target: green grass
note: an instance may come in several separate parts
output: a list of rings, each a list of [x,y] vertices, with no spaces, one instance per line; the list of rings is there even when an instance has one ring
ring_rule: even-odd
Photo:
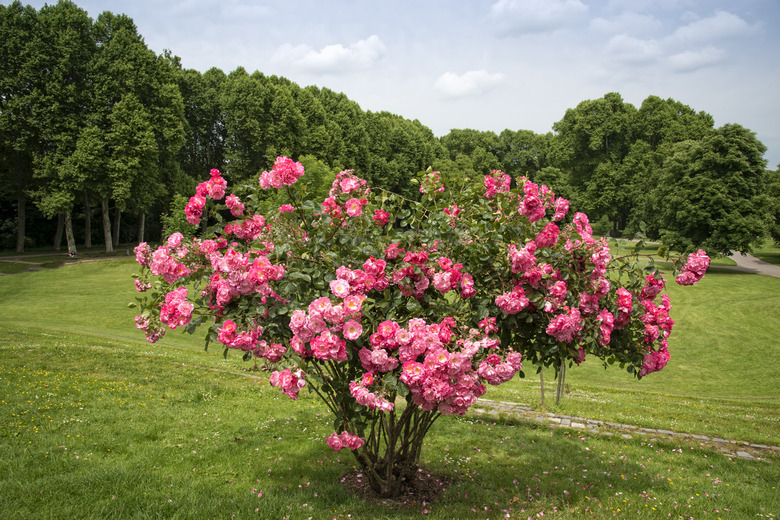
[[[544,517],[647,518],[770,518],[779,512],[780,456],[761,461],[729,458],[691,441],[660,442],[647,439],[624,439],[565,429],[557,430],[509,421],[488,422],[472,417],[439,419],[422,453],[424,467],[446,480],[444,497],[433,503],[380,504],[359,499],[341,485],[341,477],[355,467],[349,454],[332,452],[324,443],[332,422],[323,405],[304,393],[298,402],[291,402],[266,383],[223,363],[220,356],[186,349],[146,347],[76,335],[4,329],[0,336],[0,401],[5,417],[0,426],[0,510],[5,518],[285,518],[406,518],[425,514],[432,518],[525,518],[544,513]]]
[[[764,443],[780,444],[780,372],[776,368],[780,330],[780,279],[713,268],[695,287],[681,287],[673,283],[666,285],[672,304],[671,316],[676,322],[670,341],[671,360],[665,369],[637,381],[615,365],[606,370],[595,357],[567,371],[566,381],[569,393],[563,397],[559,406],[554,406],[554,372],[545,371],[547,409],[557,412],[615,422]],[[526,367],[528,377],[499,387],[492,395],[499,399],[540,406],[539,379],[534,368]]]
[[[267,374],[245,371],[252,366],[219,351],[203,352],[201,338],[170,331],[160,343],[150,346],[132,326],[132,259],[115,259],[0,277],[0,518],[226,518],[406,518],[426,512],[431,518],[510,518],[591,516],[595,518],[773,518],[780,514],[780,456],[762,453],[763,461],[727,457],[694,440],[624,439],[568,429],[553,430],[508,419],[486,421],[475,416],[439,419],[423,451],[423,466],[448,480],[444,497],[436,502],[390,506],[363,501],[346,490],[339,479],[355,465],[348,452],[334,453],[323,443],[333,424],[323,405],[305,393],[294,403],[267,384]],[[555,410],[552,375],[547,376],[547,408],[573,415],[774,445],[780,432],[780,382],[775,368],[780,324],[780,279],[713,269],[696,287],[669,287],[676,326],[671,343],[672,359],[667,369],[637,382],[616,366],[606,371],[593,359],[568,372],[569,391]],[[484,397],[539,405],[538,379],[530,378],[492,389]]]
[[[761,247],[756,248],[753,254],[758,258],[766,262],[771,263],[776,265],[780,265],[780,246],[771,239],[767,239],[762,245]]]

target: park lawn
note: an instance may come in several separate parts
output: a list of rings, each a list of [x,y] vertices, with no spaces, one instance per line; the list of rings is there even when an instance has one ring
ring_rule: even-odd
[[[427,439],[422,462],[445,490],[439,500],[386,503],[362,500],[341,484],[344,475],[356,473],[350,453],[332,451],[324,442],[333,425],[325,406],[304,391],[297,402],[290,401],[254,372],[215,368],[208,359],[220,356],[184,348],[157,348],[75,334],[4,329],[0,334],[0,403],[5,416],[0,425],[0,509],[4,518],[226,518],[406,518],[423,514],[432,518],[569,518],[581,515],[596,518],[769,518],[780,513],[780,455],[762,455],[763,461],[729,457],[690,440],[661,441],[644,438],[626,439],[570,429],[553,429],[508,420],[484,421],[477,417],[441,417]]]
[[[556,408],[554,371],[545,369],[546,408],[550,411],[613,422],[762,443],[780,444],[780,372],[775,368],[780,356],[777,339],[780,335],[780,279],[712,267],[706,276],[695,286],[681,287],[671,282],[667,286],[672,305],[671,316],[676,322],[670,341],[671,360],[666,368],[639,381],[615,365],[605,370],[599,359],[591,358],[566,372],[566,392]],[[514,380],[496,389],[485,397],[542,406],[536,367],[525,366],[526,378]]]
[[[753,253],[756,257],[766,262],[776,265],[780,265],[780,246],[771,239],[766,239],[760,247],[757,247]]]
[[[568,371],[566,380],[568,392],[556,408],[554,404],[554,372],[545,372],[547,391],[545,405],[548,410],[596,419],[771,445],[780,430],[780,372],[772,368],[779,357],[776,338],[780,336],[780,279],[712,268],[706,277],[694,287],[680,287],[672,282],[667,287],[672,303],[671,317],[677,322],[670,340],[671,361],[666,368],[639,381],[616,365],[606,370],[595,357]],[[205,331],[191,335],[172,330],[155,346],[148,345],[132,323],[134,312],[126,306],[137,296],[131,277],[137,266],[130,258],[68,265],[60,269],[3,277],[0,287],[0,327],[23,328],[54,334],[71,333],[134,343],[148,350],[176,347],[202,351]],[[518,402],[541,408],[538,378],[535,366],[525,366],[526,379],[516,379],[489,392],[486,398]],[[243,367],[237,356],[207,358],[216,366]]]
[[[0,430],[0,507],[4,517],[146,518],[152,516],[172,517],[350,518],[403,518],[424,513],[434,518],[552,517],[699,518],[771,518],[780,514],[780,457],[765,452],[758,461],[727,457],[693,440],[626,439],[567,429],[553,430],[504,418],[493,422],[474,416],[440,418],[423,452],[424,467],[447,480],[445,497],[433,503],[377,504],[355,497],[339,481],[355,464],[348,452],[334,453],[323,443],[333,424],[323,405],[305,394],[295,403],[267,385],[267,373],[247,372],[253,364],[202,349],[202,339],[171,331],[157,345],[149,345],[132,326],[133,261],[122,259],[69,265],[57,270],[5,276],[0,281],[0,406],[5,415]],[[669,287],[677,327],[672,338],[672,360],[665,370],[636,382],[617,366],[605,371],[594,361],[568,371],[568,391],[558,408],[551,406],[552,386],[548,385],[547,407],[568,414],[775,445],[779,418],[777,372],[772,369],[778,334],[778,279],[714,269],[695,288]],[[516,401],[539,406],[538,380],[534,381],[532,367],[525,367],[529,377],[489,391],[485,398]]]

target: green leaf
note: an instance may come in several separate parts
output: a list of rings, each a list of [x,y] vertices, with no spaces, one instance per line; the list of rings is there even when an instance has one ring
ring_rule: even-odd
[[[295,280],[300,280],[304,281],[308,283],[311,283],[312,279],[310,275],[301,272],[293,271],[288,274],[288,278]]]

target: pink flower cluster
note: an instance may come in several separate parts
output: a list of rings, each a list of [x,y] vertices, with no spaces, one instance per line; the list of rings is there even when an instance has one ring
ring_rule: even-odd
[[[457,218],[461,211],[461,210],[456,203],[452,207],[444,208],[443,212],[450,217],[450,225],[454,227]]]
[[[270,343],[260,339],[263,330],[262,326],[256,325],[245,331],[239,331],[235,322],[228,319],[223,324],[218,334],[218,340],[229,348],[238,349],[246,352],[250,352],[256,357],[260,357],[265,358],[274,363],[280,361],[287,350],[282,344],[276,343]]]
[[[506,361],[502,361],[501,357],[497,354],[489,354],[486,359],[481,362],[477,370],[478,376],[490,384],[495,386],[507,382],[513,378],[514,374],[522,369],[522,354],[515,352],[510,352],[506,357]]]
[[[508,315],[517,314],[527,308],[531,301],[526,297],[524,289],[518,285],[510,293],[504,293],[496,297],[495,304],[500,308],[502,312]]]
[[[331,285],[334,294],[342,300],[335,304],[327,297],[318,298],[309,305],[308,311],[297,310],[292,313],[289,326],[292,332],[291,347],[303,358],[312,356],[321,360],[347,361],[345,339],[356,340],[362,335],[363,331],[360,321],[362,304],[366,297],[364,293],[366,289],[359,275],[352,278],[351,274],[356,272],[346,268],[340,269],[341,278],[335,279]],[[365,272],[360,271],[365,276]]]
[[[233,235],[239,238],[250,242],[258,239],[263,233],[268,231],[269,227],[266,223],[265,218],[261,215],[256,214],[249,218],[244,219],[237,223],[230,223],[225,226],[224,231],[226,235]]]
[[[370,192],[368,187],[366,181],[358,177],[350,170],[344,170],[337,175],[333,182],[328,196],[321,204],[322,210],[324,215],[330,216],[333,221],[332,225],[342,222],[345,215],[349,217],[356,217],[362,214],[363,207],[368,203],[367,198]],[[372,220],[383,219],[383,216],[377,217],[376,212]]]
[[[343,449],[357,450],[364,445],[365,440],[353,434],[348,433],[347,431],[344,431],[340,434],[332,433],[326,440],[327,445],[335,451],[339,451]]]
[[[185,208],[185,213],[187,221],[191,224],[198,225],[202,216],[202,211],[205,206],[207,197],[216,200],[221,200],[225,194],[226,182],[217,168],[210,171],[211,176],[211,180],[197,184],[196,193],[189,201]]]
[[[377,225],[382,226],[386,225],[389,221],[389,213],[382,209],[377,209],[374,211],[374,215],[372,219]]]
[[[539,187],[536,184],[526,180],[523,185],[524,197],[520,202],[518,208],[518,212],[528,218],[529,222],[533,223],[543,218],[546,212],[544,202],[540,197]]]
[[[704,276],[710,264],[710,260],[705,251],[700,249],[695,253],[690,254],[686,263],[679,274],[676,278],[676,282],[680,285],[694,285]]]
[[[136,289],[139,292],[144,292],[152,288],[152,287],[151,283],[144,281],[140,279],[135,279],[134,281]]]
[[[380,329],[371,339],[376,348],[398,348],[399,359],[403,364],[399,380],[407,386],[412,394],[413,401],[424,410],[436,410],[446,415],[458,414],[462,416],[473,403],[486,392],[485,386],[480,381],[480,374],[474,371],[472,365],[472,358],[483,349],[497,346],[498,341],[483,335],[479,340],[475,335],[456,342],[461,348],[459,352],[452,352],[446,347],[454,339],[449,325],[454,322],[449,318],[438,324],[427,324],[421,319],[410,320],[407,328],[402,328],[393,322],[385,326],[385,330]],[[494,373],[483,372],[489,377],[494,378]]]
[[[166,283],[173,283],[177,280],[190,274],[189,269],[180,261],[188,252],[187,248],[179,248],[169,245],[174,242],[169,239],[168,245],[160,246],[152,255],[149,263],[150,271],[157,276],[161,276]]]
[[[397,266],[392,276],[392,282],[398,286],[404,296],[412,296],[418,300],[422,299],[427,289],[432,285],[438,291],[443,294],[460,288],[460,297],[466,299],[476,294],[473,277],[469,274],[462,272],[463,265],[443,256],[438,258],[437,263],[425,249],[417,252],[408,251],[404,256],[401,265]],[[405,251],[396,244],[389,245],[384,254],[388,260],[395,260]]]
[[[270,284],[283,278],[285,274],[284,266],[278,264],[274,264],[265,256],[256,251],[242,253],[229,246],[224,253],[217,250],[204,254],[214,272],[211,276],[208,284],[205,289],[205,294],[212,296],[214,308],[222,309],[225,305],[238,296],[254,294],[259,294],[264,298],[271,297],[278,298]],[[212,249],[205,242],[202,246],[207,250]]]
[[[151,319],[143,316],[135,316],[135,320],[136,328],[146,333],[146,338],[148,342],[153,343],[157,342],[166,332],[164,327],[158,325],[154,325]]]
[[[556,315],[550,322],[546,329],[547,334],[551,335],[561,342],[570,343],[575,340],[579,332],[583,329],[583,325],[580,310],[576,307],[571,308],[564,308],[565,313]]]
[[[194,306],[187,298],[189,290],[185,287],[180,287],[166,294],[165,301],[160,310],[160,321],[170,327],[171,329],[188,324],[191,319]]]
[[[333,182],[329,191],[329,197],[337,198],[343,194],[360,199],[365,199],[370,195],[370,190],[366,181],[356,176],[352,170],[343,170],[337,174]]]
[[[243,214],[245,208],[238,197],[233,194],[226,197],[225,202],[227,207],[230,211],[233,216],[239,216]]]
[[[509,192],[511,183],[511,177],[503,172],[498,170],[492,170],[490,175],[485,175],[484,180],[484,185],[486,189],[485,197],[489,198],[493,198],[499,193],[505,193]]]
[[[281,388],[283,393],[287,395],[293,400],[297,400],[298,394],[301,389],[306,386],[305,375],[299,368],[293,372],[290,368],[280,371],[274,371],[270,377],[270,382],[272,386]]]
[[[304,175],[304,169],[301,163],[293,161],[287,157],[278,156],[271,170],[271,171],[263,171],[259,179],[260,188],[267,189],[272,187],[277,189],[294,184],[300,176]]]
[[[641,319],[645,326],[645,336],[644,341],[648,346],[649,353],[654,355],[651,359],[652,363],[648,365],[648,357],[645,355],[645,363],[639,375],[644,375],[662,369],[666,364],[669,358],[667,339],[671,333],[674,322],[669,315],[671,307],[668,295],[663,295],[662,300],[660,305],[656,305],[652,300],[642,300],[641,303],[644,308],[644,313]],[[655,352],[650,350],[655,342],[659,342],[659,349]],[[662,358],[666,360],[661,362]]]
[[[553,222],[549,222],[542,231],[538,233],[534,241],[538,248],[545,248],[554,246],[558,242],[559,232],[560,231],[557,225]]]
[[[145,242],[140,242],[134,249],[135,256],[136,262],[142,266],[146,267],[150,266],[152,259],[152,252],[150,246]]]
[[[443,294],[445,294],[451,290],[457,290],[460,285],[461,290],[461,297],[466,299],[476,294],[473,284],[473,278],[468,274],[461,272],[463,265],[459,263],[455,263],[450,259],[446,257],[440,257],[438,261],[438,265],[441,270],[437,270],[433,275],[433,282],[434,288]]]
[[[365,373],[359,382],[351,381],[349,385],[351,395],[355,398],[356,402],[373,410],[386,411],[390,411],[394,409],[394,404],[373,392],[368,389],[374,381],[373,373]]]

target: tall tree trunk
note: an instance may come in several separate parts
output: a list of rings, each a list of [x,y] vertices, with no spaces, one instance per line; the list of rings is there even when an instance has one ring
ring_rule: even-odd
[[[68,249],[68,254],[73,258],[77,258],[77,252],[75,240],[72,225],[71,212],[67,211],[64,217],[64,221],[66,238]]]
[[[59,212],[58,215],[58,221],[53,243],[53,246],[56,251],[60,251],[63,234],[64,227],[65,223],[65,212]]]
[[[140,243],[144,241],[145,227],[145,213],[141,212],[139,220],[138,241]]]
[[[84,223],[85,227],[85,235],[84,242],[85,248],[92,248],[91,235],[91,203],[89,195],[89,191],[85,190],[84,195],[84,209],[85,219]]]
[[[26,229],[25,231],[26,217],[26,197],[22,185],[18,181],[17,186],[17,232],[16,251],[18,255],[24,253],[25,237]]]
[[[112,241],[111,229],[111,225],[109,213],[109,201],[107,197],[104,197],[101,202],[101,209],[103,224],[103,229],[105,248],[106,253],[110,253],[113,252]]]
[[[113,225],[113,245],[115,249],[118,248],[119,244],[120,221],[121,219],[121,209],[117,206],[115,209],[115,215]]]

